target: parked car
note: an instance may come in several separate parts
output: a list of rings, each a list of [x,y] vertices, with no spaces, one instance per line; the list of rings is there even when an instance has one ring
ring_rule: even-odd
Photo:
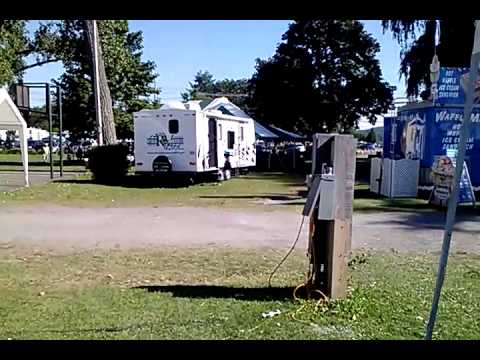
[[[369,143],[362,143],[357,146],[357,147],[359,150],[368,151],[375,151],[376,149],[376,148],[375,144]]]
[[[306,151],[306,149],[304,145],[302,144],[289,144],[285,146],[285,150],[283,150],[287,153],[296,150],[294,151],[298,152],[302,153]]]
[[[28,140],[28,148],[35,151],[39,151],[42,150],[43,146],[44,145],[42,141],[38,140]]]

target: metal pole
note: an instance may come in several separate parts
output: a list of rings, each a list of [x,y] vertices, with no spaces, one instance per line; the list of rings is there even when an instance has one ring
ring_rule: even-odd
[[[441,254],[431,311],[427,326],[425,340],[431,340],[438,310],[438,306],[445,275],[449,252],[450,245],[456,213],[457,204],[459,192],[459,183],[461,179],[466,149],[466,144],[470,131],[471,115],[474,99],[474,94],[480,61],[480,21],[476,19],[476,27],[470,67],[469,79],[464,112],[464,117],[460,137],[459,150],[457,155],[453,188],[449,198],[446,223],[445,228]]]
[[[293,148],[293,172],[295,172],[295,145]]]
[[[100,90],[99,81],[98,56],[98,42],[97,25],[96,20],[92,20],[93,34],[93,62],[94,70],[93,74],[94,80],[94,91],[96,114],[97,121],[98,143],[99,146],[103,145],[103,122],[101,110]]]
[[[63,134],[63,120],[62,115],[63,117],[62,104],[62,91],[61,87],[57,85],[57,104],[58,108],[59,128],[59,132],[60,136],[59,140],[60,154],[60,177],[63,177],[63,138],[62,140]]]
[[[49,151],[50,173],[50,178],[52,179],[54,178],[53,161],[53,133],[52,114],[52,110],[50,92],[50,84],[46,83],[46,105],[49,128]]]

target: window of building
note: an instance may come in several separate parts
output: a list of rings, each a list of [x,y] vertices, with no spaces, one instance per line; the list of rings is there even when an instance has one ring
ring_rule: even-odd
[[[244,141],[244,128],[242,125],[240,128],[241,132],[240,130],[241,134],[240,135],[241,141]]]
[[[218,126],[218,139],[221,140],[222,140],[222,126],[220,123]]]
[[[171,119],[173,120],[169,120],[169,131],[171,134],[175,134],[179,132],[179,121],[175,119]]]
[[[234,147],[235,139],[235,135],[234,131],[228,131],[227,134],[227,139],[228,143],[227,148],[229,149],[233,149]]]

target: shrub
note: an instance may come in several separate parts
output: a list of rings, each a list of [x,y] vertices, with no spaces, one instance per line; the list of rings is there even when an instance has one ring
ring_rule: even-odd
[[[129,166],[129,162],[127,158],[129,148],[121,144],[117,144],[115,145],[108,145],[93,147],[88,153],[88,167],[92,173],[94,180],[98,182],[111,183],[121,182],[128,172]]]

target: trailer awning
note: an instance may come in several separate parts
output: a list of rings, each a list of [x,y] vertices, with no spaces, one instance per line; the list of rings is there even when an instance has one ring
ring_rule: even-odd
[[[255,134],[257,139],[264,140],[279,140],[279,137],[264,126],[259,123],[255,120]]]
[[[268,126],[270,127],[271,131],[277,135],[280,139],[288,141],[302,141],[307,139],[307,137],[291,132],[282,129],[272,125]]]

